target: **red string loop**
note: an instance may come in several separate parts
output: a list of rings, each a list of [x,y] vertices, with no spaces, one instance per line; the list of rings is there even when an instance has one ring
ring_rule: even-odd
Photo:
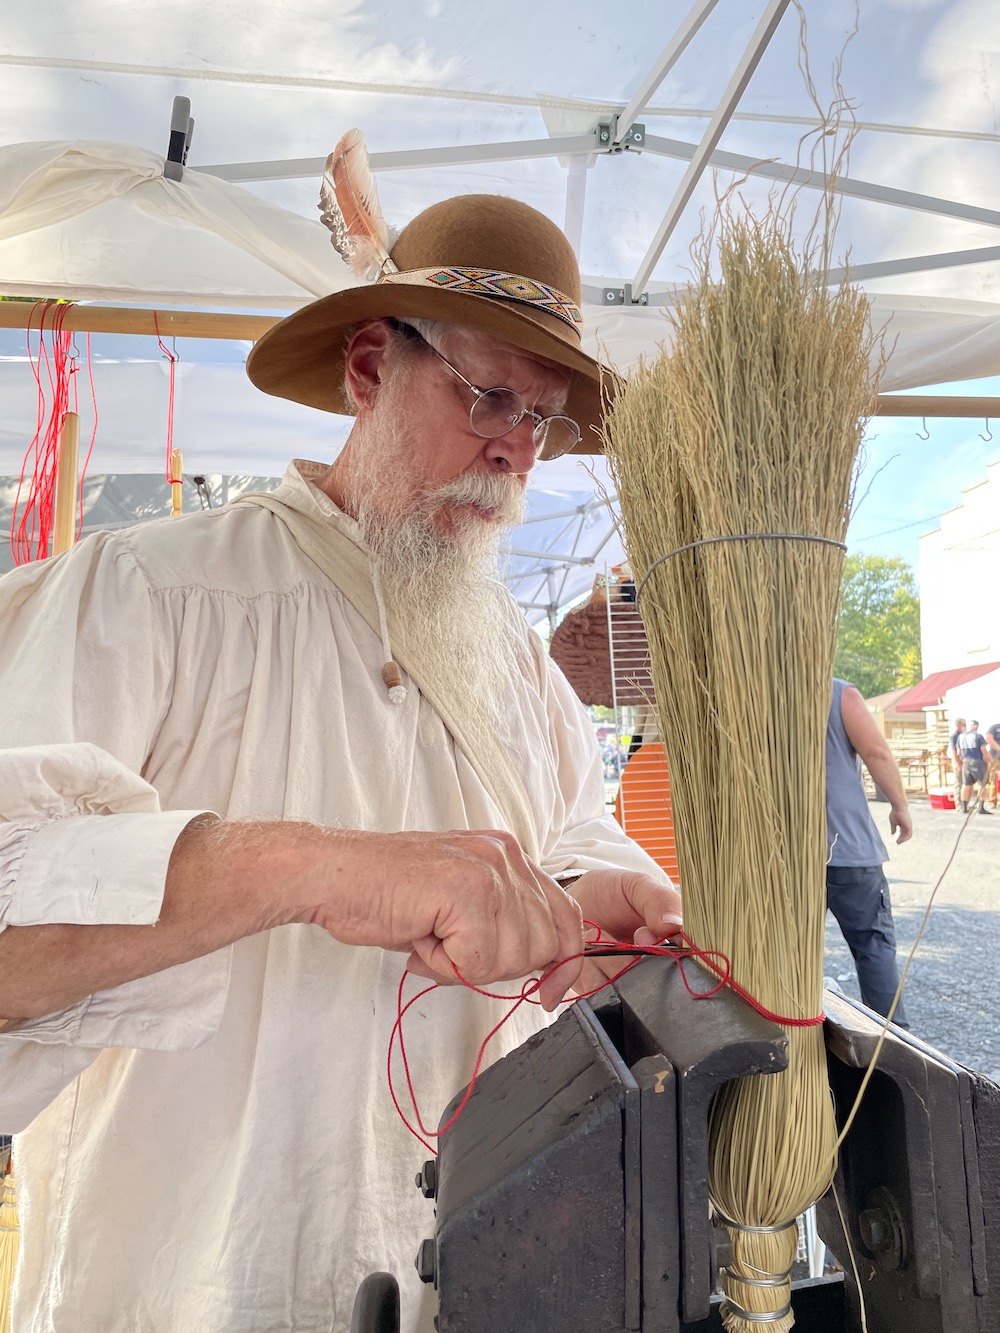
[[[71,303],[59,302],[38,302],[39,320],[37,331],[32,327],[35,308],[30,311],[26,333],[27,355],[38,394],[35,432],[24,456],[14,502],[9,540],[14,563],[19,565],[48,557],[54,529],[56,481],[60,438],[67,411],[78,412],[77,374],[80,368],[73,347],[72,333],[63,326]],[[93,427],[88,450],[79,479],[77,536],[83,530],[83,479],[90,460],[97,429],[97,405],[93,382],[90,337],[87,341],[87,367],[93,407]],[[31,339],[34,332],[37,337],[37,354]]]
[[[560,960],[541,976],[527,979],[517,994],[501,993],[479,987],[465,979],[453,965],[456,977],[466,988],[486,998],[513,1002],[512,1006],[487,1034],[480,1045],[472,1073],[462,1099],[449,1118],[437,1131],[427,1127],[420,1112],[403,1034],[403,1019],[414,1003],[439,987],[437,981],[426,986],[404,1004],[403,997],[408,970],[402,973],[397,994],[397,1016],[390,1035],[386,1066],[388,1088],[394,1106],[404,1125],[430,1153],[437,1154],[433,1142],[453,1126],[464,1110],[473,1092],[490,1042],[524,1003],[539,1004],[536,993],[543,982],[563,965],[599,951],[603,957],[618,951],[629,960],[614,976],[607,978],[591,991],[575,995],[562,1003],[588,998],[620,978],[646,956],[666,957],[677,964],[685,989],[694,1000],[709,1000],[726,987],[733,990],[761,1015],[785,1027],[815,1027],[824,1021],[825,1013],[806,1018],[792,1018],[776,1014],[761,1004],[732,978],[730,960],[719,950],[700,950],[682,930],[671,938],[681,944],[629,945],[606,937],[598,926],[586,921],[584,925],[598,933],[585,944],[583,952]],[[707,990],[694,990],[682,964],[689,958],[696,958],[719,978],[718,983]],[[397,1042],[403,1068],[408,1100],[412,1110],[413,1124],[401,1104],[393,1080],[393,1054]]]

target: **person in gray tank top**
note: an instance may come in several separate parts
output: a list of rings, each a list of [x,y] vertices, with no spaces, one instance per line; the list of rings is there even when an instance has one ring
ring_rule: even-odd
[[[899,844],[912,836],[912,822],[898,766],[856,686],[835,678],[826,736],[827,902],[855,959],[863,1002],[877,1013],[887,1015],[899,983],[894,930],[888,885],[882,866],[889,856],[871,815],[860,775],[860,761],[864,762],[877,786],[890,800],[889,827]],[[902,999],[893,1017],[899,1027],[909,1027]]]

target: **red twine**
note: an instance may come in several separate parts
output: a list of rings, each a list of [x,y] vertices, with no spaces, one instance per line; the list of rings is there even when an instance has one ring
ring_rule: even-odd
[[[38,393],[36,429],[23,461],[13,508],[9,541],[14,563],[19,565],[48,557],[54,528],[56,480],[60,437],[66,413],[79,410],[75,377],[79,370],[78,358],[73,348],[73,334],[63,327],[70,303],[39,302],[38,350],[34,352],[32,342],[34,308],[30,311],[26,334],[27,354]],[[90,335],[87,339],[87,366],[93,412],[93,426],[88,449],[79,480],[77,537],[83,529],[83,482],[97,433],[97,406],[93,380]]]
[[[792,1018],[776,1014],[758,1002],[732,978],[730,960],[718,950],[701,951],[682,930],[674,936],[682,944],[644,946],[627,944],[604,938],[598,926],[586,921],[587,926],[598,931],[597,938],[586,944],[583,953],[559,961],[540,977],[527,979],[518,995],[492,992],[468,982],[455,968],[456,978],[469,989],[487,998],[513,1001],[512,1007],[488,1033],[480,1045],[471,1077],[461,1101],[445,1124],[435,1131],[425,1125],[418,1104],[403,1034],[403,1018],[416,1002],[439,987],[437,981],[427,985],[404,1004],[403,998],[408,970],[400,978],[397,996],[397,1016],[390,1035],[386,1067],[389,1093],[398,1115],[411,1134],[433,1155],[438,1151],[429,1140],[437,1139],[455,1124],[467,1105],[479,1076],[489,1043],[524,1003],[539,1004],[536,993],[542,982],[566,963],[589,955],[610,956],[618,952],[630,959],[617,973],[590,991],[562,1001],[567,1004],[590,997],[621,977],[645,956],[668,957],[678,965],[684,986],[694,1000],[705,1000],[714,997],[724,987],[729,987],[765,1018],[786,1027],[813,1027],[824,1022],[825,1013],[809,1018]],[[682,965],[683,959],[697,958],[719,977],[718,984],[706,991],[693,990]],[[393,1080],[393,1054],[397,1041],[414,1123],[403,1110]]]
[[[174,478],[172,469],[174,428],[175,396],[177,353],[166,346],[159,331],[157,312],[153,310],[154,327],[160,351],[169,361],[167,418],[166,429],[166,452],[165,475],[168,482],[172,485],[182,485],[182,479]]]

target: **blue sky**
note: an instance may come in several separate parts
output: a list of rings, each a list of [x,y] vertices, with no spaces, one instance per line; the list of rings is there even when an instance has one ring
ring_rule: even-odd
[[[930,418],[926,420],[927,441],[917,437],[925,428],[921,419],[877,417],[872,419],[864,446],[865,460],[857,492],[858,499],[847,538],[851,554],[879,555],[904,559],[917,575],[919,536],[938,527],[938,516],[962,502],[962,491],[985,481],[988,464],[1000,460],[1000,421]],[[989,379],[941,385],[917,392],[959,396],[1000,396],[1000,376]],[[992,441],[980,438],[992,432]]]

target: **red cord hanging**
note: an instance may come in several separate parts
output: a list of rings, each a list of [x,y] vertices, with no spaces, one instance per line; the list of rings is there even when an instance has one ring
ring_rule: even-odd
[[[169,362],[166,437],[165,476],[170,485],[182,485],[181,479],[174,478],[172,467],[174,447],[173,443],[174,428],[177,352],[167,347],[159,330],[157,313],[154,309],[153,317],[157,340],[160,351]]]
[[[54,524],[56,477],[60,436],[67,412],[79,409],[75,377],[79,369],[71,332],[64,327],[70,304],[61,302],[38,302],[39,321],[37,331],[32,328],[34,309],[30,312],[26,332],[27,356],[37,388],[38,404],[35,432],[22,463],[11,519],[10,546],[15,564],[20,565],[50,555]],[[90,340],[87,336],[87,364],[93,410],[93,427],[85,463],[79,479],[77,535],[83,529],[83,477],[92,452],[97,426],[97,407],[93,381]],[[37,353],[33,344],[33,331],[37,337]]]

